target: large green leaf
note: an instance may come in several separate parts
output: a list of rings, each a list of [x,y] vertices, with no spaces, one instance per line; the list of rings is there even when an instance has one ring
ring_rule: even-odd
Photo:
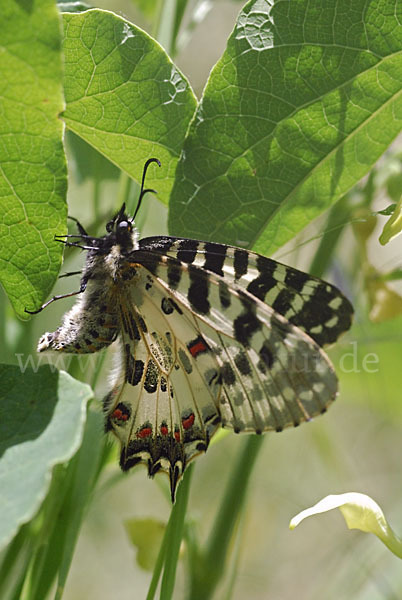
[[[22,318],[26,318],[25,307],[33,309],[42,302],[51,289],[60,266],[62,247],[54,243],[53,237],[56,230],[61,235],[65,229],[66,210],[65,199],[67,181],[65,159],[62,141],[63,125],[58,116],[63,108],[60,27],[59,18],[54,0],[35,0],[31,2],[20,2],[16,0],[1,0],[0,5],[0,41],[1,47],[0,80],[0,235],[2,239],[0,247],[0,279],[16,311]]]
[[[64,44],[65,66],[65,94],[67,106],[64,115],[64,120],[69,128],[84,139],[137,181],[141,175],[144,162],[151,156],[157,157],[162,163],[162,168],[151,168],[147,177],[147,185],[156,189],[160,198],[167,203],[177,163],[190,120],[195,112],[196,100],[188,83],[157,42],[139,28],[110,12],[95,9],[79,14],[64,14],[65,36]]]
[[[48,490],[53,466],[68,461],[80,447],[86,416],[86,404],[92,393],[88,386],[77,381],[67,374],[53,370],[49,367],[42,367],[35,371],[27,369],[23,374],[18,366],[0,365],[1,388],[0,393],[0,548],[4,546],[15,533],[20,525],[30,520],[38,509]]]
[[[169,230],[175,234],[216,240],[254,247],[261,252],[273,251],[344,194],[365,174],[402,129],[402,27],[402,4],[391,0],[372,2],[365,0],[284,0],[276,3],[266,0],[253,0],[241,12],[224,54],[212,72],[185,145],[172,195]]]

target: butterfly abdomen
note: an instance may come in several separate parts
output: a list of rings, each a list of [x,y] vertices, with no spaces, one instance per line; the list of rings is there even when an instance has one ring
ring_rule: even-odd
[[[38,342],[38,352],[50,350],[77,354],[96,352],[108,346],[117,338],[120,327],[113,285],[106,286],[97,280],[91,280],[86,290],[70,311],[64,315],[62,325],[53,333],[45,333]]]

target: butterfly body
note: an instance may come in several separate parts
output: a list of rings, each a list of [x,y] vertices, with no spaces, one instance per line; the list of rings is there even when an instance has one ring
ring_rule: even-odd
[[[38,345],[38,352],[52,350],[76,353],[90,353],[100,350],[108,345],[116,339],[120,326],[118,306],[117,302],[124,287],[124,282],[127,277],[127,270],[123,270],[127,255],[138,247],[139,230],[131,226],[122,230],[119,236],[113,231],[100,238],[94,238],[87,236],[86,242],[90,248],[87,253],[85,266],[81,276],[81,286],[85,291],[73,307],[63,318],[63,323],[55,332],[44,334],[40,339]]]

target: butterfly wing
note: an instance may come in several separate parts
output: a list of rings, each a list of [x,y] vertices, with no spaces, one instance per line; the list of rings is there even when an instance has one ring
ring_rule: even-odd
[[[335,342],[339,335],[350,328],[354,308],[336,287],[320,279],[250,251],[221,244],[166,236],[145,238],[140,241],[140,249],[163,254],[174,258],[185,264],[197,267],[223,277],[228,286],[235,285],[272,307],[276,311],[307,334],[321,346]]]
[[[119,296],[119,308],[121,315],[121,338],[123,357],[119,362],[119,371],[111,392],[105,397],[106,429],[114,432],[121,442],[121,452],[120,465],[124,471],[139,463],[146,463],[150,477],[160,470],[169,474],[173,500],[177,482],[189,461],[200,452],[207,449],[210,438],[220,422],[218,407],[221,388],[217,363],[211,348],[203,337],[191,312],[181,310],[168,290],[164,289],[148,270],[137,264],[125,267],[122,273],[126,282]],[[127,286],[128,272],[131,279]]]
[[[153,253],[138,251],[131,255],[152,271],[164,292],[171,294],[182,312],[190,314],[200,332],[214,352],[222,381],[221,405],[229,405],[231,417],[226,419],[224,414],[223,423],[231,426],[237,431],[261,431],[269,429],[280,430],[290,425],[296,425],[324,411],[336,394],[337,388],[337,379],[329,359],[316,342],[270,307],[233,283],[230,287],[223,277],[164,255],[156,262]],[[258,398],[261,402],[261,417],[252,417]],[[243,415],[242,410],[247,410],[247,418]]]
[[[121,290],[121,326],[124,356],[123,367],[115,385],[105,402],[108,427],[115,432],[122,444],[121,464],[124,470],[139,462],[147,462],[150,476],[160,469],[169,472],[173,497],[177,481],[189,460],[206,447],[218,424],[231,427],[237,432],[275,430],[299,423],[323,412],[336,395],[337,380],[330,362],[317,343],[302,331],[249,292],[236,284],[228,285],[223,277],[213,272],[155,251],[137,250],[130,255],[125,268],[132,278]]]

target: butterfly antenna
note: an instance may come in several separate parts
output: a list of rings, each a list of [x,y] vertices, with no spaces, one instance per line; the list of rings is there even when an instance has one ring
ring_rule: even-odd
[[[146,161],[146,162],[144,166],[140,193],[136,209],[133,216],[132,220],[134,221],[137,214],[139,210],[141,203],[142,200],[146,193],[151,192],[156,193],[156,191],[152,189],[144,189],[145,178],[146,176],[147,170],[150,164],[154,162],[158,164],[159,167],[161,167],[161,162],[156,158],[151,158]]]
[[[114,221],[118,223],[119,222],[122,220],[124,213],[125,215],[126,206],[125,202],[124,202],[119,212],[114,219]]]

